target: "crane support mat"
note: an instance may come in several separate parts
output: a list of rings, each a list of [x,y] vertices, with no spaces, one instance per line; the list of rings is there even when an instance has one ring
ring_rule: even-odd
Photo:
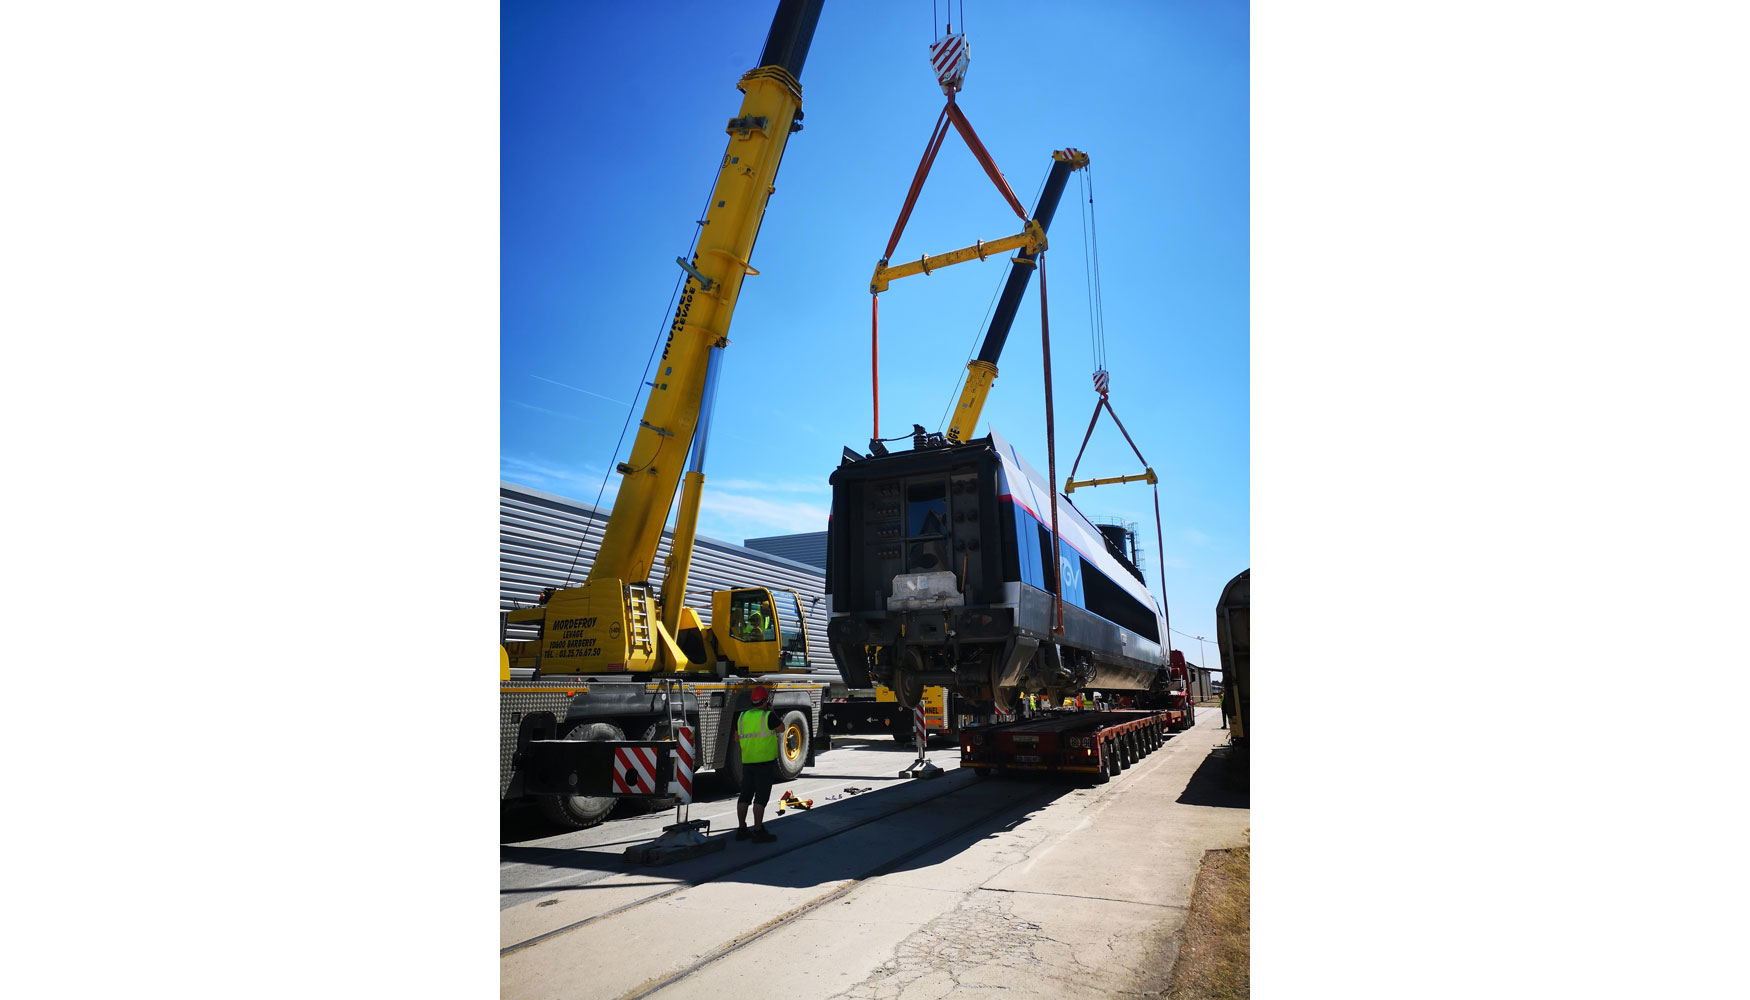
[[[664,828],[664,832],[655,841],[629,847],[622,854],[628,862],[652,866],[662,865],[724,850],[728,840],[722,836],[714,839],[709,836],[709,820],[700,819],[673,824]]]
[[[523,776],[526,794],[561,794],[634,798],[658,798],[670,795],[677,741],[596,741],[536,740],[529,742],[516,763]]]
[[[931,779],[940,777],[945,773],[943,769],[925,759],[921,758],[912,763],[907,769],[898,772],[898,777],[909,777],[915,779]]]

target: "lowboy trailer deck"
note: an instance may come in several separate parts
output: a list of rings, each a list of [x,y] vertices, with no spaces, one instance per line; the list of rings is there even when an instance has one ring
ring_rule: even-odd
[[[961,735],[961,768],[973,768],[981,777],[1006,769],[1090,774],[1096,784],[1105,783],[1164,743],[1168,733],[1186,728],[1185,711],[1113,710],[1109,711],[1056,713],[1031,720],[965,729]]]

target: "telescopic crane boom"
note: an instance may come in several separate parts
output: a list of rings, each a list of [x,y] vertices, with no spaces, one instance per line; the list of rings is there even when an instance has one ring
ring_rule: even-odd
[[[977,358],[970,362],[964,388],[946,436],[949,444],[965,443],[974,432],[992,384],[997,376],[997,362],[1036,264],[1038,253],[1045,248],[1044,236],[1048,231],[1070,173],[1089,164],[1088,154],[1072,149],[1053,151],[1054,161],[1029,224],[1029,229],[1036,226],[1039,234],[1037,245],[1016,255]]]
[[[699,508],[711,408],[729,328],[744,276],[759,273],[748,263],[789,135],[802,127],[800,75],[822,7],[822,0],[780,0],[757,68],[742,76],[737,86],[745,95],[738,114],[725,126],[729,138],[692,260],[676,259],[688,275],[650,390],[628,462],[616,466],[623,478],[597,553],[583,586],[555,591],[543,607],[510,613],[511,621],[543,621],[539,666],[541,673],[712,672],[717,658],[707,650],[700,618],[683,606]],[[729,630],[732,607],[737,635],[763,614],[769,633],[773,609],[768,591],[763,610],[724,592],[714,598],[713,629]],[[660,599],[650,593],[650,579],[664,528],[678,489],[681,503]]]

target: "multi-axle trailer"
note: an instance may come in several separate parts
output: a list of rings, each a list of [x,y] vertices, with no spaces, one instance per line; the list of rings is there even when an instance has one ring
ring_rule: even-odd
[[[973,768],[981,777],[1005,770],[1080,773],[1091,775],[1095,784],[1104,783],[1163,744],[1169,734],[1190,726],[1190,709],[1159,711],[1127,710],[1059,713],[1024,721],[968,729],[961,734],[961,768]]]

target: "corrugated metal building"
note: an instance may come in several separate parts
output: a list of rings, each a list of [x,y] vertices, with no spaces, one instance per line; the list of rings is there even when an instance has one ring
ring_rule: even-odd
[[[542,587],[581,584],[599,548],[602,530],[611,510],[501,480],[501,611],[536,604]],[[685,600],[708,625],[711,619],[711,591],[753,585],[798,592],[806,621],[810,672],[838,676],[826,643],[827,603],[824,596],[824,568],[749,547],[699,536],[696,540]],[[795,629],[797,615],[786,594],[775,593],[781,628]],[[671,532],[664,531],[652,577],[658,583],[666,576],[666,562],[672,540]],[[785,536],[759,540],[781,544]],[[824,532],[820,534],[824,564]]]
[[[747,539],[744,544],[748,547],[825,569],[828,532],[815,532]]]

